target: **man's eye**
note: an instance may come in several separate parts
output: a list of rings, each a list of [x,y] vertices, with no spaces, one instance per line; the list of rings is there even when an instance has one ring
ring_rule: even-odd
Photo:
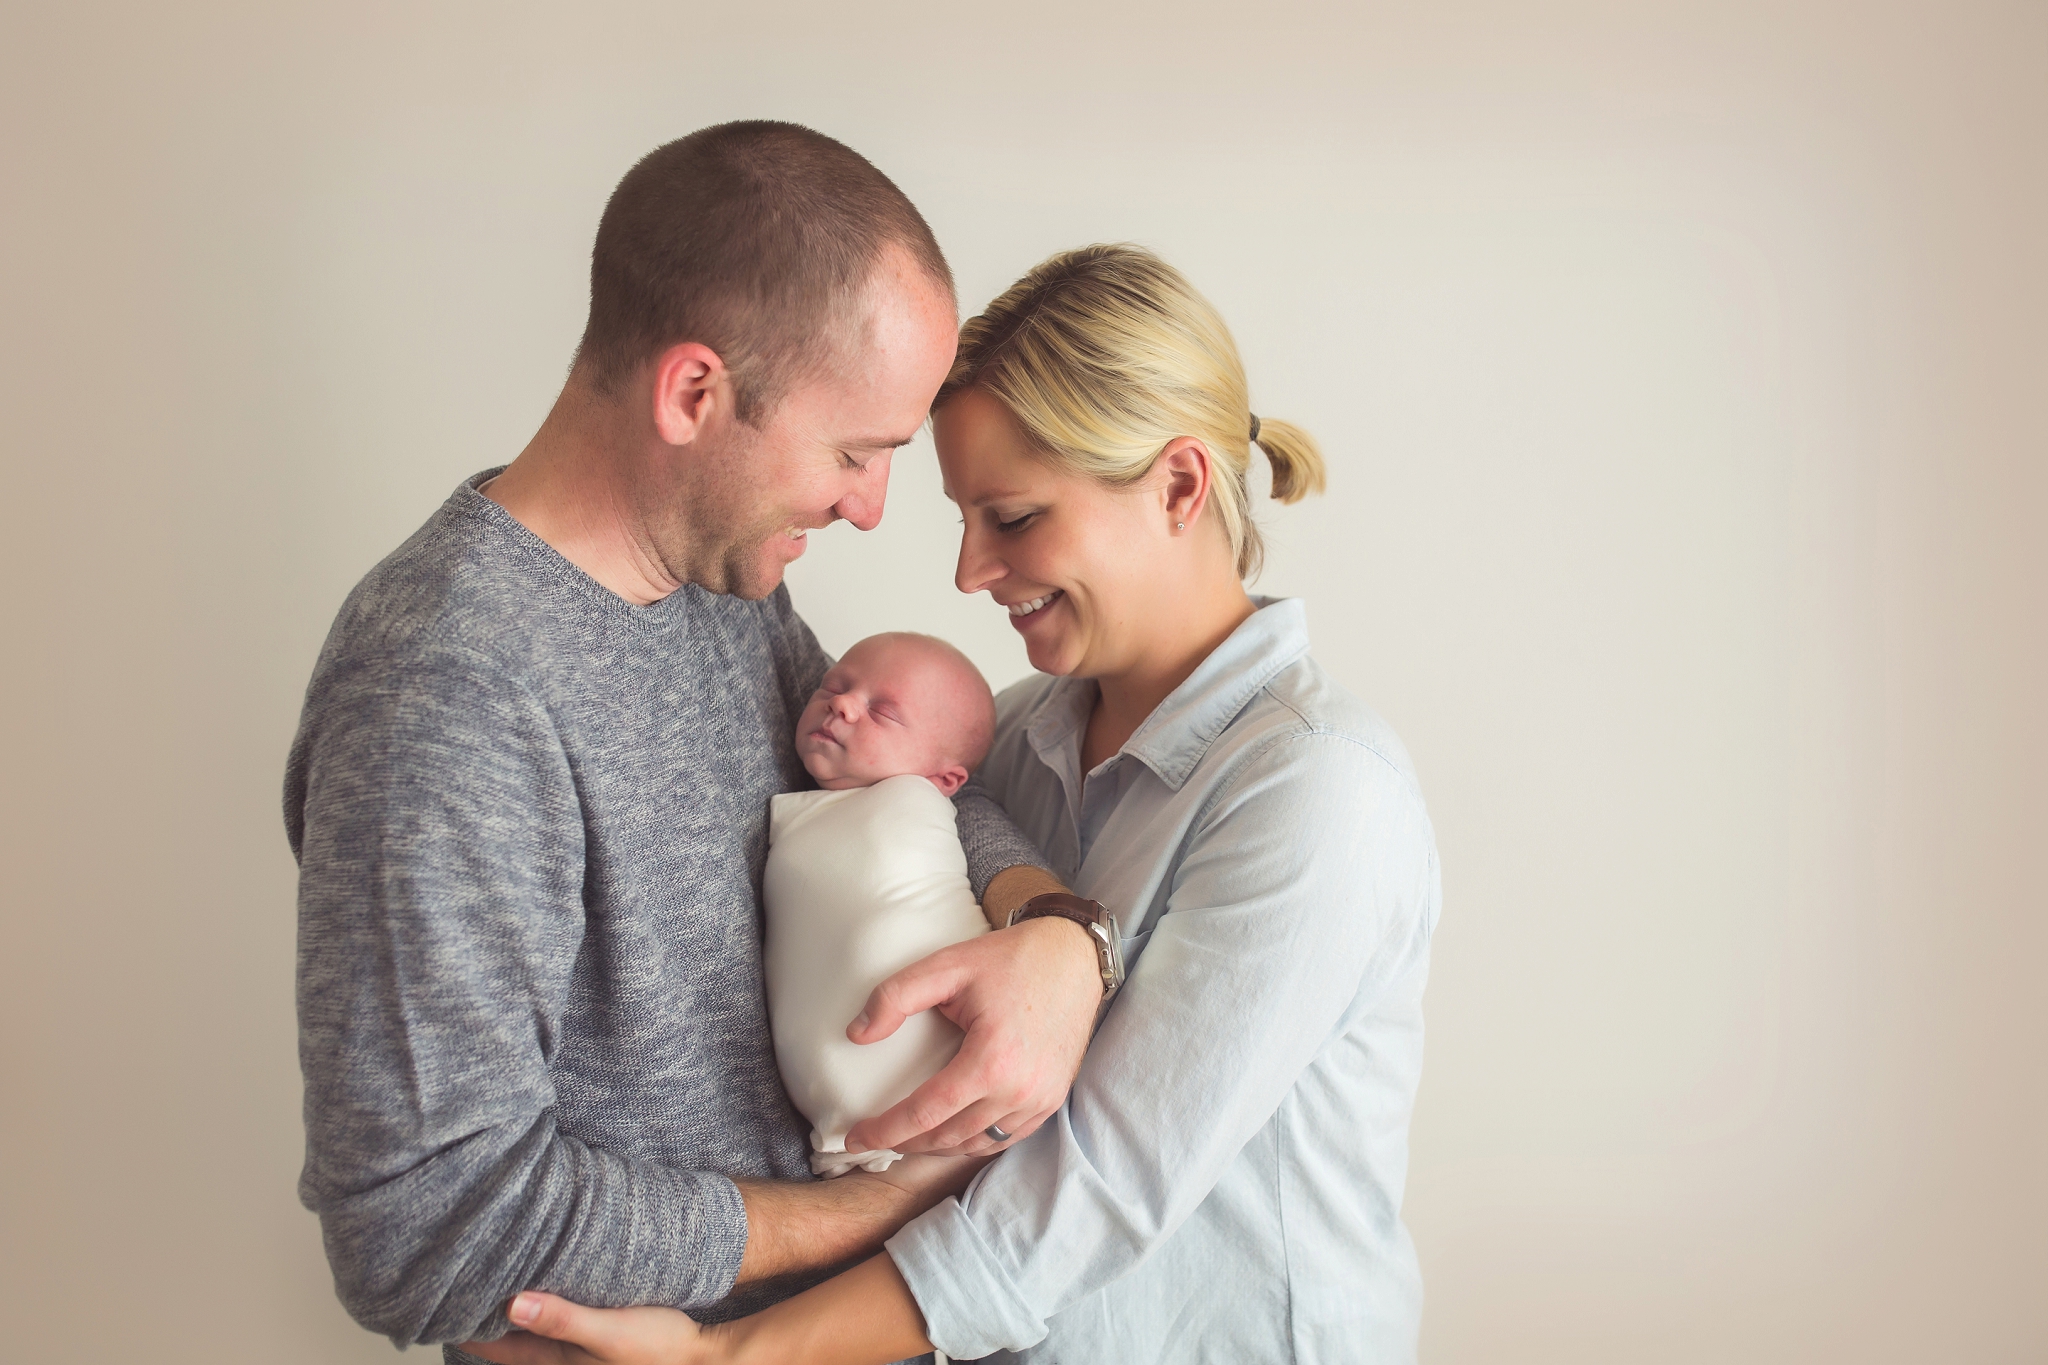
[[[868,466],[866,462],[856,461],[848,453],[841,451],[839,456],[845,469],[857,472],[864,472]]]

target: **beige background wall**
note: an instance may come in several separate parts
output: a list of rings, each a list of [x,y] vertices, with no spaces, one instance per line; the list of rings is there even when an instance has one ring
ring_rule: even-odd
[[[805,120],[866,151],[925,208],[974,308],[1050,249],[1105,238],[1149,242],[1189,271],[1237,328],[1261,411],[1307,424],[1331,452],[1330,496],[1271,514],[1270,591],[1307,596],[1320,658],[1392,720],[1415,752],[1438,825],[1446,883],[1409,1204],[1430,1285],[1428,1362],[2021,1361],[2048,1358],[2043,991],[2048,661],[2048,344],[2048,13],[2038,3],[1151,6],[1056,1],[1040,6],[444,6],[14,5],[0,21],[0,361],[6,989],[0,992],[0,1358],[27,1361],[378,1361],[391,1348],[351,1326],[331,1297],[314,1221],[293,1200],[300,1134],[291,999],[293,872],[277,812],[281,767],[312,656],[345,590],[467,474],[516,452],[552,398],[580,323],[587,247],[604,194],[638,154],[699,124],[746,115]],[[823,534],[791,581],[827,646],[913,624],[959,638],[999,683],[1026,666],[999,614],[949,588],[953,526],[924,443],[901,458],[885,527]]]

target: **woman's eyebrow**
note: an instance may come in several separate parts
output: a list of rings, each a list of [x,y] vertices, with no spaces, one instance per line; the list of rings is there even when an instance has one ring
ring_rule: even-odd
[[[997,490],[982,495],[973,499],[968,505],[974,507],[981,507],[993,502],[1026,497],[1026,492],[1022,490]]]

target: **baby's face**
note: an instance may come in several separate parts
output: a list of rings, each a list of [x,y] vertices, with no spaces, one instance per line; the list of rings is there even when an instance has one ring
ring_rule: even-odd
[[[968,769],[957,750],[959,727],[946,708],[963,704],[957,665],[932,645],[915,637],[881,636],[860,641],[827,673],[802,714],[796,730],[796,748],[807,770],[823,789],[866,787],[893,775],[927,776],[949,796],[968,777]],[[977,674],[972,680],[985,698],[987,690]]]

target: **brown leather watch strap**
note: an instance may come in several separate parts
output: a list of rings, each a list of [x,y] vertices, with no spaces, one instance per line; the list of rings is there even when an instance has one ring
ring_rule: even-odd
[[[1103,909],[1099,903],[1070,893],[1062,892],[1047,892],[1032,897],[1012,911],[1009,921],[1012,925],[1029,919],[1053,916],[1069,919],[1085,927],[1093,927],[1099,920]]]

